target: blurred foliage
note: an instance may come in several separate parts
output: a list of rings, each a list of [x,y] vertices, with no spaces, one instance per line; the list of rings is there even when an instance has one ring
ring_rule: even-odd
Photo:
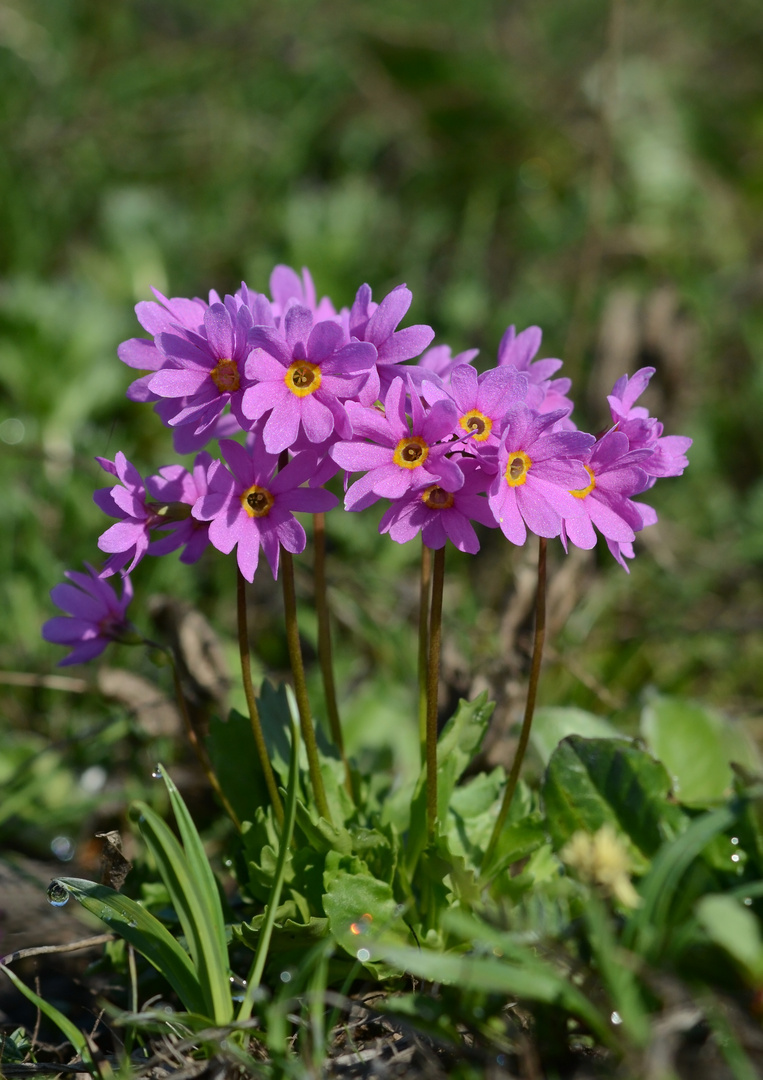
[[[606,422],[604,396],[622,371],[653,362],[659,369],[651,404],[670,432],[693,435],[692,468],[654,491],[662,523],[647,533],[628,579],[604,551],[584,573],[578,603],[559,640],[542,691],[544,705],[569,704],[635,722],[638,695],[647,684],[754,717],[760,700],[763,533],[763,363],[763,104],[759,90],[763,8],[754,0],[656,3],[456,0],[284,1],[278,4],[181,0],[104,4],[96,0],[0,0],[0,463],[4,516],[0,539],[0,670],[49,673],[61,652],[41,642],[38,628],[51,611],[47,593],[66,569],[97,558],[96,538],[104,525],[90,495],[104,480],[92,457],[124,451],[146,472],[173,459],[169,439],[150,412],[123,398],[131,374],[115,359],[116,344],[139,331],[130,310],[154,285],[172,296],[234,290],[241,279],[262,290],[276,261],[310,266],[319,289],[345,305],[363,280],[379,295],[404,279],[415,293],[411,321],[428,321],[456,349],[479,346],[488,367],[507,323],[543,325],[545,354],[564,356],[579,407],[577,422],[594,430]],[[413,714],[417,552],[377,537],[372,514],[329,520],[338,629],[337,654],[351,741],[389,741],[402,712]],[[495,659],[501,614],[511,594],[514,556],[491,535],[479,562],[450,557],[445,631],[463,666],[478,671]],[[171,558],[142,564],[136,577],[137,607],[153,592],[177,592],[203,609],[230,639],[234,630],[233,568],[212,552],[194,573]],[[91,697],[83,713],[58,689],[1,687],[0,706],[9,727],[76,738],[100,714]],[[285,666],[277,595],[264,576],[253,588],[253,636],[267,667]],[[309,563],[297,583],[310,596]],[[125,659],[156,679],[147,660]],[[105,739],[98,753],[110,765],[111,744]]]

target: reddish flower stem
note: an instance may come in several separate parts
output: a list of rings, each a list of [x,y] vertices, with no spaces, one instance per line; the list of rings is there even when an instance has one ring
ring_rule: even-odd
[[[250,718],[254,740],[274,814],[279,825],[283,825],[284,813],[274,773],[270,762],[259,715],[251,674],[250,653],[247,619],[245,580],[241,571],[237,566],[237,616],[239,649],[243,686]]]
[[[354,800],[354,795],[349,762],[346,755],[337,701],[333,669],[330,617],[327,594],[326,567],[326,546],[325,513],[317,513],[313,515],[314,527],[314,594],[318,627],[318,654],[322,677],[328,719],[333,740],[340,754],[344,766],[345,786],[350,796]]]
[[[538,574],[536,600],[534,641],[530,675],[524,717],[519,740],[498,817],[495,823],[483,862],[483,870],[487,868],[494,854],[515,793],[521,768],[529,740],[537,694],[545,636],[546,614],[546,556],[547,542],[544,537],[539,537]]]
[[[421,764],[426,763],[427,743],[427,680],[429,645],[429,616],[431,573],[431,550],[422,542],[420,580],[419,630],[418,635],[418,709]]]
[[[426,756],[427,804],[427,829],[430,842],[435,839],[437,818],[437,713],[441,640],[442,607],[444,576],[444,556],[445,550],[444,546],[434,551],[432,586],[431,613],[429,631],[429,652],[427,674]]]

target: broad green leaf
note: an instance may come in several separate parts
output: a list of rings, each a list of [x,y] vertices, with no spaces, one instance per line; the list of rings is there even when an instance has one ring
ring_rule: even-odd
[[[326,892],[323,898],[323,906],[329,921],[330,932],[339,945],[351,955],[366,963],[383,959],[381,942],[388,943],[409,942],[411,933],[404,922],[390,885],[364,873],[350,873],[343,869],[333,871],[327,870],[325,877]]]
[[[578,829],[593,833],[607,822],[629,837],[636,851],[647,857],[655,853],[664,839],[675,834],[683,825],[683,813],[669,801],[671,781],[663,765],[629,741],[618,739],[585,739],[578,736],[571,736],[564,739],[553,753],[544,777],[542,791],[549,832],[558,851]]]
[[[437,749],[437,811],[441,830],[447,817],[450,801],[458,781],[480,747],[495,705],[487,700],[487,694],[483,693],[472,702],[460,701],[457,710],[447,723],[440,736]],[[426,801],[426,769],[422,768],[411,803],[410,826],[405,852],[405,862],[408,874],[412,873],[427,840]]]
[[[203,885],[196,880],[183,850],[171,830],[153,810],[144,803],[136,802],[130,807],[130,817],[137,822],[142,836],[156,863],[161,877],[167,888],[174,908],[181,923],[198,977],[204,993],[207,1014],[217,1023],[228,1023],[233,1014],[227,958],[220,955],[217,932],[210,922],[210,915]]]
[[[258,710],[271,765],[283,784],[287,787],[292,753],[290,744],[291,714],[285,684],[280,683],[275,688],[270,681],[266,679],[261,684],[258,700]],[[303,769],[307,769],[307,758],[303,746],[299,743],[299,764]]]
[[[104,885],[73,877],[62,877],[57,879],[88,911],[106,923],[109,928],[127,941],[159,971],[176,992],[189,1012],[208,1015],[205,996],[190,958],[162,923],[135,901]]]
[[[318,816],[317,812],[311,813],[310,809],[302,802],[298,800],[296,810],[296,820],[298,827],[303,833],[312,847],[318,852],[338,851],[343,854],[349,854],[352,850],[352,838],[349,832],[342,826],[336,827],[323,818]]]
[[[611,738],[622,737],[621,733],[606,720],[594,714],[575,707],[560,707],[548,706],[535,710],[530,737],[531,743],[545,767],[559,743],[571,734],[589,738]]]
[[[268,955],[299,952],[303,953],[321,940],[325,939],[328,933],[328,918],[313,916],[306,922],[300,922],[292,918],[282,919],[281,911],[288,906],[293,905],[293,901],[288,901],[280,906],[276,915],[278,921],[274,922]],[[234,928],[235,937],[253,951],[257,948],[263,924],[266,917],[263,913],[249,922]]]
[[[752,981],[758,986],[763,984],[763,941],[758,920],[753,913],[731,896],[717,894],[703,897],[696,906],[697,919],[713,942],[727,952],[748,974]]]
[[[241,822],[252,821],[258,807],[269,805],[269,797],[253,736],[249,718],[232,708],[226,721],[216,716],[212,717],[206,743],[213,766],[222,788]]]
[[[46,1016],[55,1024],[72,1045],[79,1055],[93,1077],[99,1078],[101,1072],[94,1061],[87,1041],[82,1031],[70,1020],[54,1006],[38,995],[30,988],[8,967],[0,963],[0,968],[8,977],[19,991]],[[51,1067],[51,1073],[55,1070]]]
[[[736,761],[747,767],[759,767],[760,761],[751,741],[739,726],[735,726],[719,714],[697,704],[677,698],[655,696],[644,708],[641,719],[641,733],[653,753],[665,766],[671,776],[675,793],[682,803],[705,805],[719,800],[729,793],[733,780],[731,762]]]

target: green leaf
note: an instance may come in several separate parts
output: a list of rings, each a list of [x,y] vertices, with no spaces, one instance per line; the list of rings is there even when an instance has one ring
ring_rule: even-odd
[[[562,847],[574,832],[581,830],[593,833],[607,822],[629,837],[637,853],[647,857],[653,855],[666,837],[671,837],[683,826],[684,818],[680,809],[669,802],[671,781],[663,765],[629,741],[617,739],[585,739],[578,736],[564,738],[553,754],[544,777],[542,791],[548,826],[556,850]]]
[[[501,994],[526,1001],[534,1001],[557,1006],[584,1021],[605,1045],[613,1045],[613,1034],[604,1017],[570,981],[567,971],[556,971],[553,966],[532,956],[528,948],[528,963],[510,961],[503,958],[436,952],[424,949],[388,946],[384,948],[384,958],[398,969],[424,979],[460,987],[461,989]]]
[[[137,822],[140,832],[156,863],[161,877],[169,892],[172,904],[181,923],[204,996],[207,1014],[218,1024],[228,1023],[233,1015],[227,958],[220,954],[218,936],[204,883],[196,879],[184,851],[170,829],[149,806],[137,801],[130,807],[130,817]]]
[[[437,790],[438,818],[441,830],[447,818],[450,803],[456,784],[480,747],[495,705],[487,700],[487,692],[481,694],[472,702],[460,701],[457,710],[447,723],[438,741],[437,754]],[[410,827],[405,850],[405,861],[407,872],[411,875],[427,840],[426,799],[426,770],[423,766],[411,803]]]
[[[556,707],[550,706],[537,709],[534,715],[530,738],[531,743],[545,767],[559,743],[565,738],[571,735],[577,735],[588,738],[610,738],[623,737],[621,733],[606,720],[594,714],[575,707]]]
[[[715,894],[703,897],[696,906],[697,919],[712,941],[727,952],[748,975],[752,982],[758,986],[763,985],[763,942],[758,921],[754,914],[735,899],[726,895]]]
[[[57,879],[87,910],[107,924],[108,928],[121,936],[154,966],[176,992],[189,1012],[208,1015],[205,996],[190,958],[162,923],[135,901],[106,886],[77,878],[63,877]]]
[[[0,968],[9,978],[17,989],[49,1019],[54,1023],[73,1046],[92,1075],[96,1078],[100,1076],[100,1070],[94,1061],[86,1038],[81,1030],[70,1020],[54,1006],[38,995],[23,983],[11,969],[0,963]],[[55,1070],[51,1067],[51,1074]]]
[[[684,833],[662,847],[654,859],[650,869],[639,886],[643,904],[630,916],[623,933],[623,944],[646,958],[657,957],[664,949],[668,940],[672,923],[672,910],[678,900],[685,900],[679,889],[686,874],[694,861],[714,838],[733,824],[737,813],[727,806],[704,814],[689,825]]]
[[[252,821],[258,807],[269,805],[269,797],[254,739],[249,718],[232,708],[227,720],[212,715],[206,743],[213,766],[222,788],[241,822]]]
[[[730,792],[733,780],[731,761],[737,761],[747,765],[760,764],[757,753],[751,741],[740,727],[733,725],[719,714],[697,704],[677,698],[656,696],[644,708],[641,719],[641,732],[650,749],[665,766],[671,776],[675,793],[682,803],[703,805],[720,800]]]
[[[295,906],[291,900],[280,906],[276,914],[279,921],[274,922],[269,949],[269,956],[298,952],[302,954],[327,936],[329,925],[327,917],[311,916],[307,922],[300,922],[291,917],[282,920],[281,911],[289,905]],[[233,928],[235,937],[252,950],[256,950],[266,915],[262,914],[249,922]]]
[[[182,841],[190,872],[197,886],[200,899],[204,906],[216,950],[215,966],[217,971],[224,974],[226,985],[229,985],[228,972],[228,954],[224,914],[220,898],[219,887],[195,824],[176,786],[164,768],[160,765],[160,770],[169,794],[171,803]]]
[[[290,712],[291,740],[291,750],[284,820],[279,845],[278,860],[275,872],[273,887],[258,938],[254,957],[247,981],[247,990],[236,1019],[240,1022],[249,1019],[254,1002],[255,995],[259,988],[267,957],[285,878],[296,818],[300,745],[297,722]]]
[[[342,826],[334,826],[316,813],[311,813],[310,809],[302,802],[298,800],[296,810],[296,820],[298,826],[313,849],[318,852],[323,853],[334,850],[344,854],[350,854],[353,846],[351,834]]]
[[[329,923],[329,929],[336,942],[350,954],[365,963],[373,962],[383,959],[381,942],[388,943],[410,942],[410,933],[401,916],[401,910],[394,897],[391,886],[365,873],[351,873],[343,869],[326,871],[323,904]]]

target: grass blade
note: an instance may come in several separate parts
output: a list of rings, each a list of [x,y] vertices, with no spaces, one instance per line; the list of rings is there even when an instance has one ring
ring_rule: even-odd
[[[218,1024],[228,1024],[233,1015],[227,959],[221,956],[216,932],[210,924],[203,889],[194,878],[188,861],[178,841],[167,825],[152,809],[142,802],[135,802],[130,809],[130,815],[138,824],[141,834],[155,861],[161,877],[169,893],[171,901],[181,923],[205,1002],[204,1012]]]
[[[524,1000],[556,1005],[583,1021],[595,1035],[606,1045],[612,1046],[615,1041],[606,1019],[578,988],[571,984],[567,974],[556,970],[536,957],[527,965],[499,958],[449,953],[439,953],[431,950],[392,946],[384,949],[384,958],[400,969],[424,979],[486,993],[495,992]]]
[[[23,983],[13,971],[1,963],[0,970],[4,971],[17,989],[33,1004],[58,1027],[75,1049],[86,1066],[94,1077],[98,1076],[98,1069],[93,1059],[84,1033],[70,1020],[54,1006],[43,999]],[[51,1065],[51,1072],[55,1071]]]
[[[197,886],[199,897],[205,908],[207,915],[207,921],[217,953],[216,969],[225,973],[225,985],[229,987],[228,972],[228,949],[226,937],[224,916],[216,879],[194,822],[176,786],[163,767],[158,765],[168,791],[182,841],[185,854],[191,875]]]
[[[298,781],[299,735],[292,708],[292,745],[283,829],[281,835],[273,886],[264,920],[260,930],[254,958],[247,982],[247,989],[237,1017],[239,1022],[249,1019],[253,1005],[256,992],[259,987],[266,960],[284,880],[286,865],[291,845],[296,817]],[[293,702],[290,695],[290,707]]]
[[[198,976],[188,955],[160,921],[135,901],[106,886],[77,878],[63,877],[57,879],[86,909],[106,923],[109,928],[124,938],[162,974],[178,995],[189,1012],[204,1014],[208,1012],[205,998]]]

